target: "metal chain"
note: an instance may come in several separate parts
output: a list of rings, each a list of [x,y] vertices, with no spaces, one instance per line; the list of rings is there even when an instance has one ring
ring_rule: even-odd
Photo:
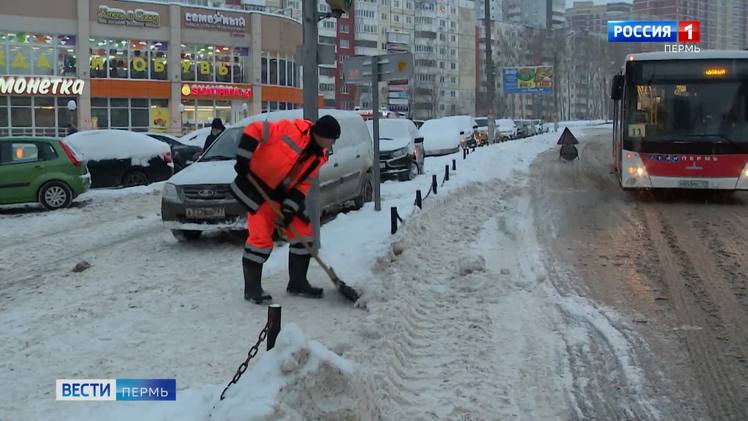
[[[236,384],[241,377],[247,369],[250,361],[257,353],[259,351],[259,347],[266,338],[269,329],[270,323],[268,322],[260,333],[258,339],[257,343],[249,349],[248,353],[247,358],[239,367],[233,378],[229,383],[224,389],[220,396],[220,400],[224,400],[225,396],[224,396],[229,387],[233,384]]]

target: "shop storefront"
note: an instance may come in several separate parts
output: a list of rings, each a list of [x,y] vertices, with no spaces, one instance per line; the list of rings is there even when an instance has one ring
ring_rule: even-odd
[[[82,129],[123,129],[137,131],[162,131],[178,134],[208,125],[216,116],[229,125],[246,116],[267,110],[300,108],[303,98],[300,86],[300,68],[294,61],[294,53],[301,40],[300,24],[283,17],[259,13],[211,9],[158,2],[107,0],[57,0],[53,11],[46,0],[26,0],[22,2],[0,2],[0,92],[0,135],[41,135],[64,136],[71,127]],[[49,78],[50,86],[57,79],[81,83],[72,89],[15,92],[15,79],[31,80],[35,78]],[[10,79],[14,85],[4,90]]]

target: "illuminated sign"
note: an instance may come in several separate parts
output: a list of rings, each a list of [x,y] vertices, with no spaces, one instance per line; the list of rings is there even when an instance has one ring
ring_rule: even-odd
[[[85,83],[84,80],[73,78],[49,77],[28,77],[20,76],[18,77],[0,76],[0,94],[7,95],[42,95],[61,96],[82,95]]]
[[[251,98],[252,96],[252,87],[242,87],[230,85],[207,85],[187,84],[183,84],[181,90],[183,96],[199,97],[200,96],[222,97]]]
[[[215,13],[209,14],[188,12],[184,13],[184,26],[195,28],[213,30],[220,30],[236,32],[244,32],[246,28],[246,21],[244,16],[232,16],[226,15],[217,10]]]
[[[127,10],[111,7],[104,5],[100,5],[98,9],[97,18],[98,22],[104,24],[109,24],[133,26],[152,27],[160,27],[160,17],[159,13],[138,8],[133,10]]]
[[[704,72],[705,76],[712,77],[723,77],[727,75],[727,69],[723,67],[719,67],[717,68],[706,68]]]
[[[608,21],[608,42],[677,42],[696,43],[700,42],[700,21]]]

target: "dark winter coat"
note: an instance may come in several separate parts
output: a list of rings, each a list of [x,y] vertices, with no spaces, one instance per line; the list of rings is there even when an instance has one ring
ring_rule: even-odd
[[[220,134],[222,134],[225,129],[222,129],[219,133],[215,135],[213,135],[212,131],[207,137],[202,151],[206,151],[212,144]]]

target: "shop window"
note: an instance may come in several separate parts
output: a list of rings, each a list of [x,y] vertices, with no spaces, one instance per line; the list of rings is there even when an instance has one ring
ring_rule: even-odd
[[[9,74],[23,74],[27,75],[32,73],[31,58],[31,47],[12,45],[9,48],[8,60],[9,58]]]
[[[215,48],[214,52],[215,56],[215,78],[216,82],[223,82],[227,83],[231,82],[232,61],[231,56],[231,47],[222,47],[220,46]]]
[[[132,40],[134,41],[130,41],[130,48],[131,56],[129,65],[130,73],[130,78],[135,79],[147,79],[149,75],[149,58],[148,43],[144,41]]]
[[[54,98],[48,97],[33,97],[34,105],[34,125],[36,128],[36,135],[40,135],[44,136],[55,135],[55,115]]]
[[[0,136],[7,136],[10,132],[10,128],[8,112],[9,112],[7,99],[4,97],[0,97]]]
[[[186,81],[192,81],[196,80],[195,63],[194,57],[195,57],[194,49],[190,46],[182,45],[181,48],[181,80]]]
[[[250,79],[249,75],[250,67],[250,52],[249,48],[243,47],[234,48],[232,72],[232,79],[234,83],[249,83]]]
[[[264,56],[261,59],[261,83],[264,84],[268,84],[268,58]]]
[[[282,59],[278,61],[279,77],[279,82],[278,84],[282,86],[286,86],[287,64],[286,60]]]
[[[277,85],[278,83],[278,60],[275,58],[271,58],[270,61],[270,68],[269,73],[270,71],[269,80],[269,84],[273,85]]]
[[[109,78],[128,78],[129,59],[129,55],[127,47],[127,41],[121,40],[111,41],[108,44],[108,56]]]
[[[28,136],[33,135],[33,124],[31,103],[32,99],[31,97],[10,97],[10,117],[11,135],[24,135]]]
[[[57,64],[58,74],[64,76],[77,76],[77,57],[75,45],[76,45],[76,37],[69,35],[58,35]]]
[[[156,80],[168,80],[168,67],[167,56],[168,44],[165,42],[153,42],[150,46],[150,78]]]
[[[202,81],[210,82],[214,81],[213,73],[214,73],[213,63],[214,59],[214,46],[203,45],[197,47],[196,54],[197,80]]]

